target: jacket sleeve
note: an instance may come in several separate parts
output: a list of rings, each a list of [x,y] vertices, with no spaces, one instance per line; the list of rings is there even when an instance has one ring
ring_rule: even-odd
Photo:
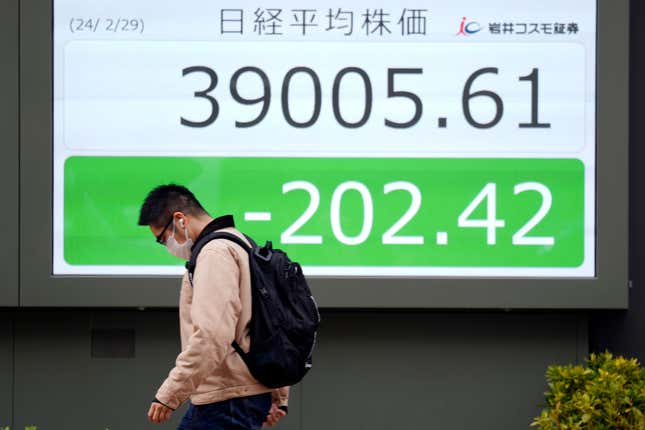
[[[229,250],[224,247],[210,247],[201,251],[198,257],[193,278],[193,298],[190,313],[193,324],[193,334],[188,338],[186,347],[176,358],[175,365],[156,393],[156,399],[175,409],[188,399],[209,373],[223,362],[235,337],[235,329],[241,310],[241,303],[239,295],[239,266]]]
[[[288,386],[279,388],[272,390],[272,401],[279,406],[288,406],[289,395],[290,387]]]

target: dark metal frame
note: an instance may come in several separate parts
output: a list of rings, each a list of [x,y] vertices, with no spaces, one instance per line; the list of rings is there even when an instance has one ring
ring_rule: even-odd
[[[0,235],[4,244],[0,248],[0,265],[2,276],[0,283],[0,306],[17,306],[19,299],[19,202],[19,45],[19,0],[5,0],[0,3],[0,52],[2,56],[0,71],[0,125],[2,152],[0,159],[0,182],[3,186],[2,200],[4,209],[0,223]]]
[[[564,278],[537,279],[523,278],[313,278],[310,283],[320,306],[344,308],[448,308],[456,309],[484,308],[623,309],[628,307],[628,118],[629,0],[598,0],[597,87],[597,211],[596,279]],[[20,306],[177,307],[179,281],[178,277],[150,276],[52,276],[52,101],[53,97],[52,62],[52,7],[50,1],[22,0],[20,14]]]

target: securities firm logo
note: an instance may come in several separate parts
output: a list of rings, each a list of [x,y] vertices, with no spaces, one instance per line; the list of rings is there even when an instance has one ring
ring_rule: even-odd
[[[481,31],[481,26],[478,22],[474,21],[466,22],[468,17],[463,17],[461,21],[459,26],[459,30],[456,34],[456,36],[461,36],[459,35],[467,36],[475,34]]]

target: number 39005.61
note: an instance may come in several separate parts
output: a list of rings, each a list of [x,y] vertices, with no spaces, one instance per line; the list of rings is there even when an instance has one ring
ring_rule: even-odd
[[[306,67],[294,67],[287,71],[282,81],[281,92],[281,105],[283,117],[289,126],[296,128],[309,128],[317,122],[321,113],[322,101],[322,90],[320,78],[313,69]],[[338,124],[345,128],[353,129],[361,127],[366,124],[370,117],[373,105],[373,92],[371,79],[366,71],[358,67],[345,67],[336,74],[333,82],[331,98],[333,114]],[[462,107],[465,120],[471,126],[478,129],[488,129],[494,127],[501,121],[504,111],[504,104],[500,96],[492,90],[485,89],[473,91],[473,84],[478,77],[487,74],[498,74],[498,68],[488,67],[476,70],[468,77],[462,92]],[[272,96],[270,82],[266,73],[258,67],[248,66],[236,70],[231,77],[229,87],[231,97],[237,102],[244,105],[262,104],[261,112],[253,119],[248,121],[235,121],[235,128],[248,128],[259,124],[268,114]],[[423,75],[423,68],[387,68],[387,99],[399,98],[407,100],[411,110],[406,121],[399,122],[384,118],[384,126],[397,129],[406,129],[414,126],[421,120],[423,112],[423,101],[418,95],[411,91],[395,89],[395,77],[403,75]],[[206,74],[209,79],[209,84],[205,89],[194,92],[194,97],[206,100],[211,104],[210,114],[205,119],[197,121],[181,117],[180,121],[183,126],[200,128],[209,126],[217,120],[220,110],[220,104],[212,93],[218,85],[218,76],[214,69],[206,66],[192,66],[182,69],[183,76],[198,72]],[[341,95],[340,90],[341,82],[349,75],[355,75],[362,81],[364,92],[363,111],[359,120],[353,121],[346,119],[341,112]],[[313,91],[311,97],[312,109],[308,119],[299,121],[294,119],[290,105],[291,80],[298,74],[308,77],[312,81]],[[531,83],[531,122],[518,124],[518,128],[550,128],[550,124],[538,122],[538,79],[539,69],[533,68],[530,75],[519,77],[519,81],[527,81]],[[260,97],[246,98],[241,95],[238,86],[239,78],[245,74],[257,75],[262,85],[262,93]],[[493,118],[487,121],[475,118],[471,111],[471,101],[478,98],[483,98],[494,105],[495,111]]]

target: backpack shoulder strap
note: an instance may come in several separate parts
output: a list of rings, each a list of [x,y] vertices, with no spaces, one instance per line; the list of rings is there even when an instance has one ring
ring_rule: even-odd
[[[185,266],[189,273],[189,279],[192,286],[192,280],[196,265],[196,261],[199,254],[204,246],[211,241],[217,239],[225,239],[233,242],[237,244],[250,254],[252,252],[252,248],[236,235],[225,232],[219,232],[215,231],[207,235],[196,244],[191,253],[191,257]],[[245,235],[245,236],[254,247],[256,245],[249,237]]]
[[[251,243],[251,247],[239,237],[233,234],[225,232],[215,232],[211,235],[213,235],[213,239],[224,239],[228,240],[237,244],[250,254],[255,244],[248,236],[244,235],[247,240]]]

